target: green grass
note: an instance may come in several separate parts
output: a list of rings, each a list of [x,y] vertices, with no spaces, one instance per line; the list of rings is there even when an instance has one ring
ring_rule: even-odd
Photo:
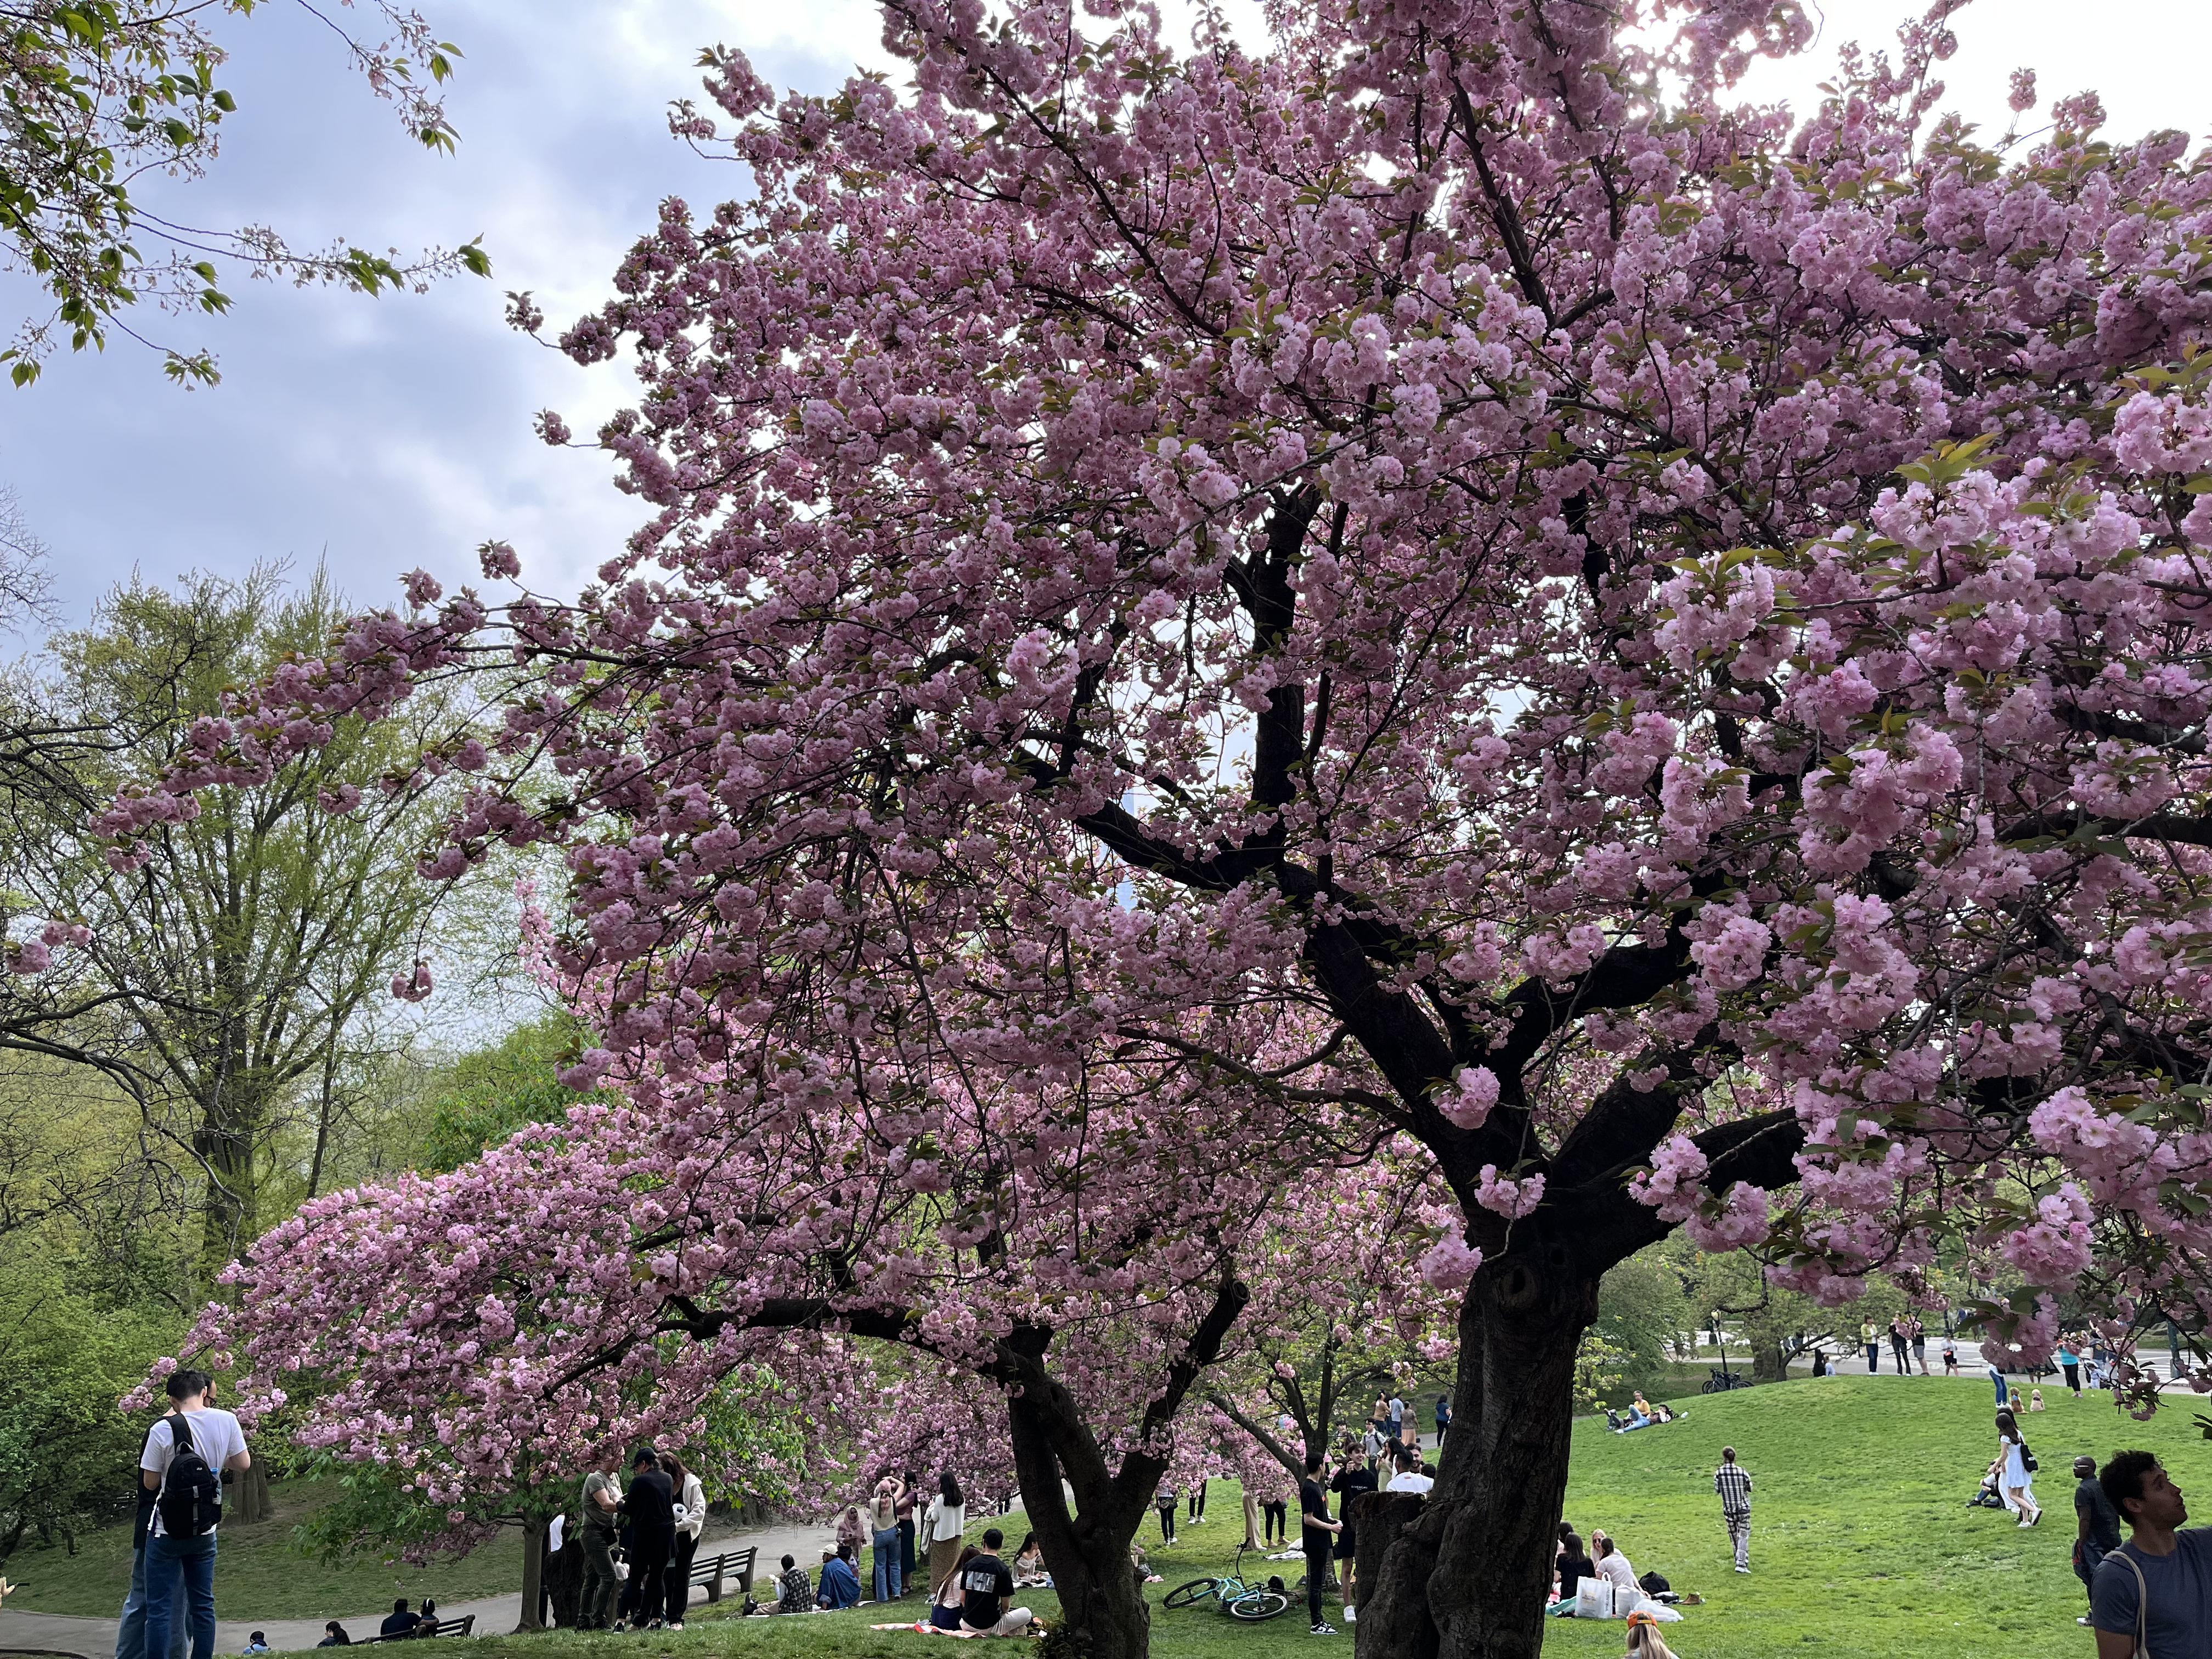
[[[2088,1636],[2072,1623],[2084,1602],[2070,1569],[2072,1456],[2139,1444],[2160,1452],[2185,1490],[2199,1489],[2201,1518],[2212,1519],[2212,1492],[2202,1477],[2212,1457],[2185,1401],[2145,1425],[2116,1415],[2106,1397],[2071,1398],[2046,1389],[2051,1410],[2023,1422],[2044,1468],[2037,1483],[2049,1516],[2039,1528],[2021,1532],[2005,1513],[1964,1507],[1994,1447],[1990,1388],[1981,1380],[1883,1376],[1799,1381],[1686,1401],[1687,1420],[1619,1437],[1597,1419],[1577,1423],[1567,1515],[1583,1530],[1604,1527],[1635,1563],[1709,1599],[1667,1634],[1684,1659],[1760,1659],[1841,1651],[1898,1659],[1999,1659],[2090,1652]],[[569,1659],[666,1655],[670,1659],[915,1655],[937,1651],[924,1638],[866,1629],[889,1609],[739,1622],[721,1610],[697,1609],[682,1634],[487,1636],[460,1650],[471,1658]],[[428,1589],[444,1602],[513,1587],[517,1577],[511,1536],[462,1565],[483,1577],[472,1591],[453,1565],[418,1575],[396,1566],[331,1575],[282,1548],[283,1516],[257,1540],[226,1536],[217,1592],[223,1617],[275,1617],[371,1609],[392,1595]],[[1212,1610],[1154,1610],[1152,1652],[1161,1659],[1262,1659],[1291,1651],[1350,1650],[1349,1635],[1326,1645],[1307,1635],[1302,1603],[1267,1626],[1239,1627]],[[1152,1600],[1185,1579],[1226,1569],[1243,1531],[1234,1486],[1214,1486],[1210,1524],[1184,1528],[1180,1547],[1152,1555],[1164,1583],[1147,1588]],[[1735,1575],[1709,1480],[1722,1443],[1733,1443],[1756,1480],[1752,1577]],[[123,1577],[107,1579],[92,1605],[62,1605],[34,1566],[40,1554],[21,1552],[6,1567],[34,1591],[13,1607],[112,1613],[122,1599]],[[1547,1626],[1548,1653],[1617,1656],[1623,1627],[1558,1620]],[[1053,1623],[1060,1610],[1051,1592],[1023,1591],[1019,1600]],[[1019,1513],[996,1522],[1018,1542]],[[1247,1559],[1247,1576],[1264,1577],[1270,1566]],[[1273,1567],[1293,1583],[1298,1562]]]
[[[227,1522],[221,1528],[216,1591],[217,1618],[245,1620],[352,1616],[387,1606],[397,1595],[416,1599],[426,1593],[447,1603],[512,1591],[520,1584],[521,1553],[520,1533],[507,1528],[462,1559],[418,1568],[374,1551],[332,1567],[301,1553],[293,1547],[292,1529],[326,1498],[308,1481],[283,1481],[272,1484],[273,1515],[252,1525]],[[12,1609],[112,1618],[127,1594],[131,1565],[131,1528],[118,1524],[82,1536],[74,1556],[58,1548],[21,1548],[0,1565],[13,1584],[7,1601]]]

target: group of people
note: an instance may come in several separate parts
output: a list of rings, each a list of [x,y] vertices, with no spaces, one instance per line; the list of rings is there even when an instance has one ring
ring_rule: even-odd
[[[706,1500],[701,1483],[677,1455],[643,1448],[631,1457],[628,1491],[621,1484],[619,1452],[610,1449],[584,1479],[576,1543],[583,1556],[582,1587],[576,1623],[578,1629],[682,1629],[690,1596],[691,1566],[706,1516]],[[565,1539],[555,1539],[555,1551],[571,1547]]]
[[[117,1659],[212,1659],[216,1631],[213,1585],[224,1480],[251,1468],[251,1456],[236,1416],[213,1405],[213,1381],[202,1370],[180,1368],[164,1383],[167,1411],[152,1426],[142,1449],[131,1583],[118,1625]]]
[[[1902,1375],[1911,1375],[1917,1361],[1919,1375],[1928,1376],[1925,1328],[1916,1314],[1909,1312],[1888,1322],[1887,1336],[1897,1370]],[[1869,1374],[1878,1373],[1882,1335],[1870,1321],[1861,1323],[1861,1343],[1865,1353]],[[1955,1355],[1947,1351],[1947,1364]]]
[[[1625,1411],[1618,1412],[1607,1408],[1606,1414],[1611,1431],[1624,1433],[1656,1425],[1671,1423],[1685,1418],[1687,1413],[1677,1412],[1666,1402],[1650,1403],[1640,1389],[1632,1391],[1632,1403]]]

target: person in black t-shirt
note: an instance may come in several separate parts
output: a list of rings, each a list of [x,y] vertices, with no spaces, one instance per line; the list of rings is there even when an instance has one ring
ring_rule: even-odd
[[[1313,1634],[1335,1634],[1334,1627],[1326,1623],[1322,1613],[1323,1588],[1328,1579],[1331,1547],[1336,1535],[1342,1532],[1341,1524],[1329,1518],[1322,1483],[1327,1477],[1325,1456],[1318,1452],[1310,1452],[1305,1460],[1305,1475],[1300,1483],[1299,1494],[1302,1513],[1302,1534],[1307,1568],[1307,1596]]]
[[[1596,1577],[1595,1564],[1585,1552],[1581,1540],[1572,1528],[1563,1526],[1555,1564],[1559,1584],[1559,1599],[1548,1611],[1559,1616],[1572,1616],[1578,1583],[1583,1578]]]
[[[640,1629],[657,1629],[662,1627],[661,1607],[665,1569],[675,1546],[674,1497],[671,1478],[659,1466],[659,1455],[649,1449],[641,1449],[633,1459],[631,1484],[623,1505],[631,1528],[630,1577],[625,1589],[638,1589],[637,1622]],[[624,1626],[619,1619],[614,1628],[620,1631]],[[641,1587],[648,1587],[654,1592],[648,1596]]]
[[[380,1627],[380,1634],[386,1638],[408,1636],[412,1633],[418,1621],[404,1597],[395,1601],[393,1613],[384,1619]]]
[[[982,1534],[983,1552],[965,1561],[957,1571],[963,1597],[962,1627],[969,1632],[997,1636],[1018,1635],[1026,1630],[1033,1617],[1030,1609],[1004,1607],[1015,1589],[1013,1576],[999,1554],[1005,1542],[1002,1532],[993,1527]]]
[[[1338,1497],[1337,1512],[1342,1524],[1332,1553],[1340,1565],[1340,1597],[1347,1623],[1356,1622],[1356,1523],[1351,1513],[1352,1501],[1360,1494],[1377,1490],[1377,1476],[1364,1467],[1357,1443],[1346,1439],[1340,1448],[1340,1466],[1329,1487]]]

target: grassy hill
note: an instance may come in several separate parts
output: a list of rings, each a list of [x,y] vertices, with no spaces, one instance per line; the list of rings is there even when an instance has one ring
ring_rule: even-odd
[[[1879,1653],[1886,1659],[2006,1659],[2093,1651],[2090,1634],[2073,1623],[2086,1604],[2070,1570],[2072,1456],[2142,1444],[2161,1454],[2184,1490],[2200,1492],[2198,1520],[2212,1523],[2212,1449],[2195,1429],[2185,1398],[2146,1425],[2115,1414],[2108,1398],[2047,1392],[2051,1409],[2023,1425],[2044,1468],[2037,1486],[2049,1518],[2025,1532],[2002,1512],[1964,1507],[1995,1448],[1990,1389],[1980,1380],[1881,1376],[1805,1380],[1686,1401],[1686,1421],[1616,1437],[1594,1419],[1577,1424],[1567,1515],[1583,1531],[1605,1528],[1635,1562],[1709,1598],[1667,1633],[1682,1659],[1773,1659],[1818,1651]],[[912,1653],[913,1636],[865,1629],[882,1614],[867,1606],[851,1613],[738,1624],[698,1612],[681,1635],[495,1637],[470,1644],[471,1659],[500,1659],[487,1641],[552,1659],[646,1652],[698,1659],[729,1652],[788,1657]],[[297,1603],[367,1607],[417,1588],[426,1577],[398,1565],[351,1570],[349,1583],[308,1585],[304,1577],[324,1571],[283,1548],[282,1519],[255,1538],[225,1536],[218,1598],[224,1617],[276,1617]],[[1155,1611],[1153,1651],[1161,1659],[1255,1659],[1294,1651],[1350,1650],[1349,1635],[1324,1644],[1306,1633],[1301,1607],[1264,1626],[1238,1627],[1211,1611]],[[1154,1553],[1166,1587],[1227,1566],[1242,1531],[1236,1488],[1215,1486],[1209,1525],[1185,1528],[1180,1547]],[[1735,1575],[1709,1478],[1723,1443],[1733,1443],[1756,1480],[1752,1577]],[[517,1576],[508,1540],[456,1567],[434,1569],[441,1601],[512,1588]],[[111,1613],[122,1599],[119,1576],[82,1606],[64,1606],[33,1552],[8,1564],[32,1592],[14,1606]],[[1621,1651],[1622,1626],[1560,1620],[1547,1626],[1547,1653],[1612,1656]],[[1047,1591],[1022,1596],[1042,1618],[1057,1620],[1057,1601]],[[996,1522],[1019,1539],[1019,1513]]]

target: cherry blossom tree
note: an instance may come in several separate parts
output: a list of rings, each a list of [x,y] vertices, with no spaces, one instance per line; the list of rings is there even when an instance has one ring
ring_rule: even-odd
[[[2032,143],[1936,120],[1949,3],[1880,56],[1850,52],[1816,111],[1729,107],[1724,88],[1749,52],[1802,46],[1805,18],[1772,0],[1603,9],[1548,0],[1279,9],[1264,54],[1210,30],[1178,54],[1141,8],[889,0],[884,36],[913,78],[780,100],[732,53],[680,130],[750,164],[757,191],[703,217],[672,200],[619,273],[617,300],[562,337],[586,363],[634,346],[645,395],[597,434],[652,516],[577,600],[442,599],[428,580],[204,731],[191,762],[104,820],[123,862],[203,784],[240,778],[442,673],[481,675],[506,707],[501,737],[434,758],[483,775],[425,874],[451,878],[495,842],[564,847],[571,875],[554,962],[605,1010],[579,1083],[622,1078],[641,1138],[698,1134],[740,1071],[793,1118],[952,1062],[998,1067],[1006,1133],[1066,1134],[1060,1042],[1207,1091],[1212,1110],[1419,1142],[1455,1201],[1452,1225],[1417,1243],[1429,1283],[1459,1295],[1455,1416],[1435,1491],[1362,1603],[1364,1652],[1532,1655],[1565,1476],[1576,1355],[1604,1269],[1681,1225],[1705,1249],[1757,1249],[1778,1282],[1839,1302],[1878,1269],[1911,1279],[1948,1237],[1987,1283],[1992,1351],[2045,1352],[2062,1285],[2094,1301],[2118,1334],[2155,1314],[2201,1333],[2209,1202],[2204,613],[2212,517],[2209,171],[2176,133],[2108,145],[2093,97],[2067,99]],[[617,1376],[657,1330],[714,1353],[767,1304],[654,1302],[612,1233],[553,1266],[628,1297]]]

